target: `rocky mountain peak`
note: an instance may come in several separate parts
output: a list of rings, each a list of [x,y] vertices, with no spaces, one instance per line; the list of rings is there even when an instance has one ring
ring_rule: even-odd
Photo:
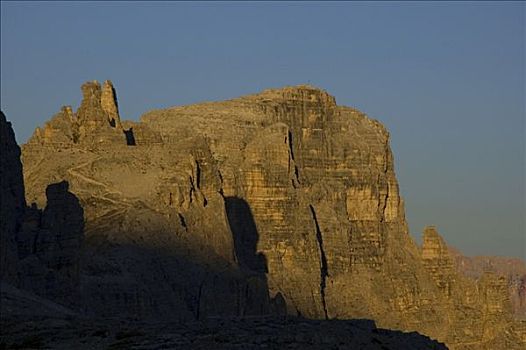
[[[450,254],[446,244],[442,237],[438,233],[435,226],[428,226],[424,228],[423,236],[422,253],[422,257],[424,260],[439,259],[450,259]]]
[[[315,86],[303,84],[304,85],[287,86],[282,88],[265,90],[258,94],[252,96],[265,100],[272,100],[276,102],[295,103],[303,103],[311,105],[319,105],[325,107],[336,107],[336,102],[335,98],[324,90]]]
[[[37,128],[29,141],[29,145],[36,144],[57,147],[67,147],[71,145],[80,143],[89,144],[93,146],[111,143],[124,145],[129,144],[128,138],[134,135],[132,131],[123,128],[119,114],[116,93],[111,81],[107,80],[101,85],[97,80],[85,82],[81,87],[82,100],[77,111],[73,112],[71,106],[65,106],[42,128]]]
[[[106,112],[103,108],[101,99],[102,93],[101,84],[97,81],[91,81],[84,83],[81,87],[83,98],[77,112],[77,116],[79,125],[88,129],[95,129],[106,126],[110,126],[109,122],[109,118]]]
[[[451,296],[451,289],[455,278],[453,260],[450,255],[449,250],[445,242],[437,231],[435,226],[428,226],[424,228],[423,237],[422,252],[421,254],[424,265],[430,273],[438,286],[448,297]]]
[[[119,114],[118,109],[118,105],[116,93],[113,84],[110,80],[105,80],[102,87],[101,100],[101,104],[103,109],[106,113],[111,126],[119,128],[122,128]]]

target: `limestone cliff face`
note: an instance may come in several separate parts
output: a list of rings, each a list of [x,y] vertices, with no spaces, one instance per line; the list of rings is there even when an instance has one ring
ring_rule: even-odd
[[[223,102],[180,107],[149,113],[142,118],[143,122],[161,133],[168,142],[176,135],[198,133],[207,137],[221,176],[223,194],[244,199],[251,207],[259,235],[258,250],[266,257],[268,268],[267,276],[271,293],[283,294],[289,312],[315,318],[336,317],[368,317],[382,320],[391,327],[410,329],[422,324],[424,312],[418,313],[417,309],[433,309],[434,287],[430,286],[418,252],[408,235],[388,142],[388,134],[381,124],[350,108],[337,106],[333,98],[324,91],[308,86],[265,91],[260,94]]]
[[[36,134],[22,149],[28,200],[42,204],[47,183],[64,179],[70,183],[70,190],[78,196],[86,217],[85,250],[81,263],[82,295],[87,311],[98,315],[119,312],[135,317],[202,318],[208,316],[280,313],[297,314],[310,318],[367,318],[376,320],[381,327],[415,330],[445,342],[452,348],[521,347],[516,334],[511,330],[504,300],[499,299],[499,281],[489,280],[464,292],[464,284],[452,267],[444,241],[430,231],[422,252],[409,236],[389,143],[389,134],[381,124],[354,109],[337,105],[335,99],[323,90],[305,85],[272,90],[231,100],[156,110],[145,114],[139,123],[121,121],[116,107],[113,87],[92,82],[83,85],[83,101],[77,113],[62,112]],[[68,139],[57,153],[54,140]],[[491,322],[478,321],[480,316],[493,317]]]

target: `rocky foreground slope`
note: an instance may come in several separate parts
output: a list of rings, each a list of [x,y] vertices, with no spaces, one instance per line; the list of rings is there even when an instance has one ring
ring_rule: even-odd
[[[181,323],[168,322],[161,320],[154,322],[145,322],[140,320],[106,319],[86,318],[60,305],[2,283],[0,290],[3,311],[0,317],[0,349],[102,349],[214,349],[296,349],[361,349],[396,350],[447,349],[444,345],[415,332],[407,333],[377,328],[373,320],[312,320],[289,317],[263,316],[238,318],[209,318]]]
[[[403,204],[399,194],[389,142],[389,134],[381,124],[354,109],[337,105],[332,95],[311,86],[288,87],[221,102],[205,103],[148,112],[139,123],[120,120],[113,84],[89,82],[82,86],[83,100],[77,112],[66,106],[39,130],[22,149],[27,201],[46,206],[46,187],[64,181],[59,190],[77,197],[85,219],[80,251],[75,239],[79,225],[75,215],[68,215],[53,225],[68,228],[53,239],[64,264],[48,263],[53,254],[45,254],[44,265],[64,285],[75,288],[76,298],[45,292],[46,296],[87,316],[106,317],[117,315],[134,319],[186,321],[221,316],[292,315],[313,319],[372,319],[385,328],[419,332],[445,343],[452,349],[520,349],[526,343],[526,328],[512,318],[506,279],[488,272],[476,281],[458,274],[446,244],[432,227],[425,230],[423,248],[417,247],[408,233]],[[24,259],[39,253],[41,230],[47,230],[46,211],[37,213],[31,230],[21,229],[17,236],[19,250],[36,241]],[[69,211],[80,213],[73,200],[54,200],[48,189],[47,204],[66,202]],[[17,273],[23,277],[35,270]]]

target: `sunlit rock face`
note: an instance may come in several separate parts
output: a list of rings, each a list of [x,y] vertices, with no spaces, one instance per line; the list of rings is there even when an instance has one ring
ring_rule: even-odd
[[[117,128],[122,128],[121,124],[120,117],[118,110],[118,106],[116,93],[112,81],[106,80],[102,87],[100,99],[101,106],[108,118],[110,125]]]
[[[445,241],[439,235],[434,227],[426,227],[424,231],[422,250],[422,257],[424,265],[431,275],[437,286],[447,299],[451,297],[453,285],[455,284],[455,280],[456,274],[454,270],[454,265]]]
[[[126,143],[126,134],[121,124],[118,109],[116,95],[111,82],[107,80],[102,87],[98,81],[91,81],[83,84],[81,88],[83,97],[80,106],[75,113],[70,106],[65,106],[42,128],[37,128],[28,143],[38,145],[54,146],[58,148],[69,148],[73,144],[78,144],[93,148],[104,146],[109,147],[113,144]]]
[[[113,85],[91,82],[83,85],[83,101],[78,111],[62,110],[22,148],[27,201],[43,204],[46,185],[65,179],[82,205],[85,218],[85,238],[81,263],[81,299],[87,313],[106,316],[118,313],[131,317],[167,317],[180,319],[282,313],[317,319],[374,318],[380,327],[417,331],[447,343],[452,348],[520,348],[518,333],[513,329],[499,280],[484,282],[463,281],[452,267],[446,245],[436,232],[430,232],[423,248],[417,247],[408,233],[403,204],[396,179],[388,132],[380,123],[352,108],[337,105],[335,99],[322,89],[304,85],[271,90],[226,101],[204,103],[147,112],[138,123],[120,120]]]
[[[508,286],[508,277],[488,270],[475,278],[457,272],[456,257],[434,227],[426,227],[424,231],[422,248],[421,252],[424,265],[444,299],[442,307],[450,310],[452,316],[449,322],[448,338],[450,343],[457,347],[462,348],[474,342],[478,342],[480,347],[503,349],[512,345],[507,345],[510,340],[499,335],[505,333],[511,334],[517,344],[524,341],[524,323],[513,320],[513,313]]]

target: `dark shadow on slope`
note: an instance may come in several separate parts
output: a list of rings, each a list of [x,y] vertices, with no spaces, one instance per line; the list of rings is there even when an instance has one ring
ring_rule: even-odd
[[[116,315],[143,320],[184,320],[205,319],[211,317],[237,317],[266,315],[270,313],[269,293],[265,274],[241,268],[231,260],[219,255],[207,242],[196,239],[200,232],[189,232],[181,225],[179,216],[175,215],[170,217],[144,206],[129,208],[125,214],[116,216],[111,212],[89,223],[83,271],[85,279],[83,295],[86,314],[107,317]]]
[[[250,206],[244,199],[237,197],[225,197],[225,208],[230,229],[233,238],[235,254],[239,267],[244,273],[248,274],[252,284],[253,294],[263,296],[271,309],[261,310],[262,314],[287,315],[287,309],[286,302],[282,294],[278,292],[275,296],[271,297],[268,290],[268,283],[266,275],[268,271],[267,259],[263,253],[257,251],[257,246],[259,239],[259,235],[255,221]],[[260,305],[257,300],[250,300],[251,309],[254,310],[254,306]]]
[[[127,144],[129,146],[135,146],[136,144],[135,136],[134,135],[133,128],[129,128],[131,129],[125,130],[123,131],[125,135]]]
[[[63,317],[59,313],[53,322],[29,322],[25,320],[17,323],[1,322],[5,333],[0,341],[0,348],[71,348],[71,343],[82,344],[82,349],[101,348],[101,340],[106,342],[105,349],[143,348],[156,349],[166,348],[173,349],[335,349],[360,349],[393,350],[424,349],[447,350],[445,345],[415,332],[404,332],[377,328],[373,320],[310,320],[294,318],[281,318],[209,319],[188,324],[173,323],[162,319],[156,323],[132,322],[126,323],[100,319],[89,322],[76,322]],[[6,294],[10,297],[22,298],[15,293]],[[32,305],[39,307],[33,300]]]
[[[78,198],[73,193],[69,192],[69,185],[67,181],[48,185],[46,190],[47,204],[43,212],[34,206],[26,208],[17,236],[17,245],[20,271],[19,276],[20,287],[60,304],[75,308],[80,307],[80,256],[81,248],[84,237],[84,214]]]
[[[204,348],[228,348],[254,336],[264,334],[269,346],[284,347],[291,343],[291,333],[294,344],[327,346],[326,333],[332,345],[344,344],[367,348],[369,344],[379,349],[382,344],[391,349],[406,349],[410,343],[416,348],[441,348],[426,338],[415,333],[404,333],[377,329],[371,320],[307,320],[293,317],[287,318],[269,317],[268,288],[264,273],[252,270],[251,254],[255,256],[258,236],[249,206],[243,200],[229,200],[229,221],[237,235],[241,235],[236,250],[245,260],[245,272],[205,248],[189,249],[193,242],[184,240],[174,235],[165,216],[153,211],[145,217],[144,208],[134,209],[122,217],[110,216],[93,222],[86,240],[82,271],[82,301],[84,317],[94,317],[90,322],[77,322],[66,319],[57,329],[52,322],[38,322],[39,328],[53,327],[53,337],[42,337],[42,342],[52,348],[60,341],[86,339],[86,344],[100,340],[99,334],[129,334],[135,336],[146,336],[153,345],[166,343],[166,329],[170,334],[182,333],[167,344],[175,347],[176,339],[187,339],[189,347],[197,339],[205,339]],[[66,184],[57,184],[48,190],[49,204],[45,211],[47,227],[63,232],[64,214],[52,215],[54,209],[62,208],[61,203],[69,203],[72,208],[77,207],[78,201],[69,195]],[[24,318],[2,319],[2,329],[13,329],[22,322],[35,323],[26,307]],[[13,336],[5,337],[5,344],[19,344],[27,334],[13,332]],[[149,226],[129,226],[138,219],[149,222]],[[130,337],[125,346],[139,345],[140,339]],[[190,323],[191,327],[178,322],[199,319],[202,323]],[[247,348],[258,347],[262,344],[249,342]],[[55,314],[49,318],[72,317]],[[12,299],[27,296],[7,295]],[[338,337],[334,337],[337,328]]]
[[[267,263],[264,254],[257,252],[257,244],[259,239],[259,235],[257,229],[250,207],[245,200],[237,197],[225,197],[225,206],[229,225],[233,236],[235,252],[238,262],[241,268],[250,270],[259,273],[268,273]]]

